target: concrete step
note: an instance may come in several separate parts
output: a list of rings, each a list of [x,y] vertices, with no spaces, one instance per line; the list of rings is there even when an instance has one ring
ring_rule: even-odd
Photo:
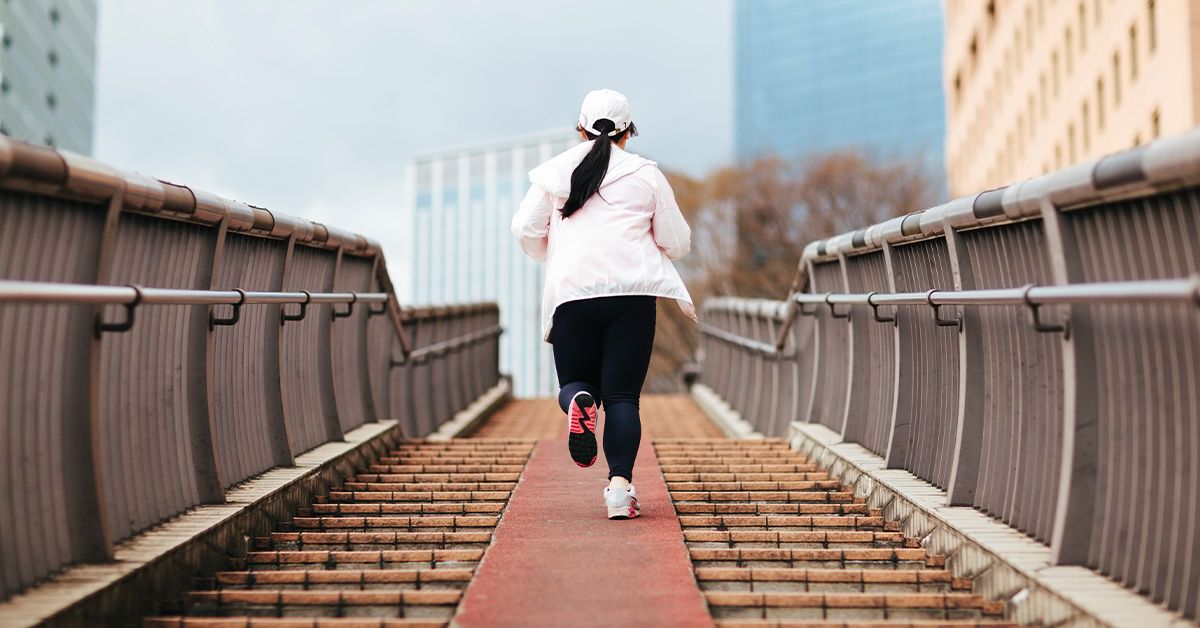
[[[524,467],[524,463],[507,464],[477,463],[449,464],[444,462],[435,464],[417,464],[406,461],[404,462],[385,463],[379,462],[369,465],[367,471],[371,473],[520,473]]]
[[[414,483],[498,482],[518,482],[520,475],[518,471],[508,473],[365,473],[356,475],[351,481],[358,482],[391,482]]]
[[[293,550],[251,552],[246,559],[246,568],[255,571],[286,570],[345,570],[384,569],[438,569],[473,568],[481,559],[485,550],[481,548],[453,549],[437,549],[374,550],[366,551],[316,550],[297,551]]]
[[[328,570],[248,571],[230,571],[217,573],[214,583],[216,589],[221,589],[333,590],[416,589],[464,589],[474,573],[472,568],[443,568],[439,569],[417,568],[410,569]]]
[[[826,476],[814,479],[786,481],[757,481],[699,482],[668,482],[668,489],[673,492],[757,492],[800,491],[835,491],[843,488],[838,480],[830,479],[826,474],[818,474]]]
[[[232,616],[230,617],[157,617],[144,620],[143,628],[442,628],[448,625],[448,621],[440,619],[378,619],[356,618],[285,618]]]
[[[498,514],[502,512],[505,506],[504,502],[399,502],[377,503],[363,502],[365,503],[330,503],[316,504],[302,512],[302,516],[361,516],[384,515],[424,515],[428,514],[463,515],[475,515]]]
[[[490,528],[479,531],[430,531],[412,532],[390,531],[352,532],[273,533],[270,538],[272,548],[279,551],[307,551],[311,550],[362,551],[401,549],[466,549],[487,547],[493,533]]]
[[[690,547],[834,549],[841,548],[919,548],[919,543],[914,539],[906,539],[900,532],[866,531],[824,531],[736,530],[726,531],[689,529],[683,531],[685,543]]]
[[[962,593],[808,593],[774,592],[757,593],[705,592],[705,598],[716,619],[754,619],[889,620],[969,620],[1001,617],[1004,611],[1003,603],[989,602],[977,595]]]
[[[675,502],[807,502],[826,503],[830,502],[845,503],[857,502],[852,493],[837,488],[821,490],[769,491],[672,491],[671,496]]]
[[[720,530],[733,529],[780,530],[829,529],[883,530],[892,531],[898,530],[898,522],[886,522],[882,516],[861,516],[853,515],[843,516],[803,515],[687,515],[679,517],[681,527]]]
[[[429,515],[411,516],[399,515],[385,516],[343,516],[297,517],[293,519],[291,527],[301,532],[312,531],[343,531],[347,532],[355,530],[366,531],[400,530],[411,531],[456,531],[463,529],[491,528],[496,526],[500,516],[438,515]]]
[[[778,514],[801,515],[845,515],[880,516],[880,510],[871,509],[864,503],[801,503],[782,501],[753,500],[735,501],[687,501],[679,500],[675,502],[676,511],[680,514],[705,514],[718,515],[733,514],[756,515]]]
[[[405,590],[301,590],[255,589],[241,590],[196,591],[186,595],[187,615],[223,616],[230,615],[263,615],[280,617],[293,614],[308,617],[408,618],[413,619],[450,619],[462,595],[461,591],[455,589]]]
[[[664,479],[669,485],[678,482],[722,482],[745,481],[749,482],[768,481],[796,481],[829,479],[829,474],[825,471],[815,469],[815,464],[813,471],[786,473],[670,473],[664,474]]]
[[[1006,627],[1015,628],[1017,624],[1003,620],[987,619],[947,620],[910,620],[904,619],[875,621],[797,620],[758,619],[754,620],[736,619],[717,621],[715,625],[719,628],[917,628],[981,628]]]
[[[348,481],[342,487],[343,491],[364,492],[433,492],[456,491],[511,491],[516,485],[516,481],[494,482],[422,482],[418,483],[402,482],[364,482]]]
[[[793,473],[812,472],[818,469],[816,465],[805,463],[783,462],[771,463],[749,462],[728,462],[712,461],[704,462],[697,460],[686,459],[669,465],[662,465],[663,474],[674,473]]]
[[[967,579],[954,579],[948,571],[931,569],[900,569],[896,570],[858,569],[753,568],[698,568],[695,572],[701,588],[707,591],[760,592],[881,593],[922,593],[958,591],[971,591],[971,581]]]
[[[332,502],[341,502],[345,503],[358,502],[465,502],[503,502],[508,500],[510,491],[502,491],[331,491],[325,503]]]

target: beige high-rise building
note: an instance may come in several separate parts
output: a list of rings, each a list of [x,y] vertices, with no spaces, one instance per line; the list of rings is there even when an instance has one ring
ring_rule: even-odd
[[[945,0],[944,80],[948,114],[946,144],[947,175],[951,194],[957,196],[996,187],[1191,128],[1200,122],[1200,0]]]

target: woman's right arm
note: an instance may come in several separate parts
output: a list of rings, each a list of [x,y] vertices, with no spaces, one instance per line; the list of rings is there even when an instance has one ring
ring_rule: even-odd
[[[511,230],[518,240],[522,249],[534,260],[545,261],[547,254],[549,225],[552,214],[555,208],[555,200],[553,196],[536,185],[532,185],[520,203],[512,221]]]
[[[690,230],[678,206],[672,190],[666,178],[658,168],[653,168],[655,177],[655,187],[653,195],[654,205],[654,212],[652,220],[652,233],[658,247],[672,260],[680,259],[690,251]]]

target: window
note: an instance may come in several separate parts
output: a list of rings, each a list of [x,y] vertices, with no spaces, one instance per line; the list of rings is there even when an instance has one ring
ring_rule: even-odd
[[[1130,72],[1131,82],[1136,80],[1138,75],[1138,60],[1137,37],[1137,33],[1136,26],[1132,26],[1129,31],[1130,63]]]
[[[6,77],[0,77],[0,94],[7,94],[10,89],[10,85]]]
[[[11,37],[8,33],[4,33],[2,38],[0,38],[0,44],[2,44],[3,49],[8,49],[12,46],[12,41]]]
[[[55,147],[55,141],[53,135],[49,134],[44,136],[43,143],[47,146],[52,148]]]
[[[1036,118],[1034,114],[1035,110],[1035,98],[1033,94],[1030,94],[1028,101],[1028,112],[1027,114],[1029,135],[1032,140],[1036,130]]]
[[[1060,88],[1060,72],[1058,51],[1052,53],[1051,61],[1052,69],[1052,86],[1053,94],[1056,98],[1059,94]]]
[[[1094,21],[1096,25],[1100,24],[1102,16],[1101,7],[1102,6],[1101,1],[1103,0],[1095,0],[1094,5],[1094,9],[1093,13],[1094,17]]]
[[[969,53],[970,57],[971,67],[974,68],[977,61],[978,51],[978,36],[973,36],[970,42],[969,47]]]
[[[1115,106],[1120,104],[1121,96],[1120,67],[1120,62],[1119,53],[1114,53],[1113,58],[1113,101]]]
[[[56,96],[53,92],[49,92],[46,96],[46,101],[48,108],[52,110],[56,108],[57,102]]]
[[[1081,51],[1086,49],[1087,42],[1086,31],[1086,6],[1082,1],[1078,7],[1079,46]]]
[[[1105,112],[1104,85],[1102,79],[1098,79],[1096,84],[1097,120],[1097,130],[1103,130],[1105,123]]]
[[[1024,30],[1025,46],[1028,49],[1032,47],[1033,37],[1033,30],[1034,26],[1033,19],[1033,12],[1031,6],[1027,6],[1025,14],[1025,26]]]
[[[1039,28],[1044,26],[1045,6],[1045,0],[1038,0],[1037,5],[1037,20]]]
[[[1152,113],[1151,122],[1151,131],[1153,139],[1157,139],[1161,136],[1160,118],[1160,114],[1157,109]]]
[[[1084,154],[1090,152],[1090,126],[1089,105],[1086,100],[1082,103],[1081,118],[1082,146]]]
[[[1047,113],[1047,92],[1046,77],[1044,73],[1039,78],[1040,111],[1041,117],[1044,119]]]
[[[1068,127],[1068,164],[1072,164],[1076,162],[1076,133],[1074,124],[1070,124]]]
[[[1151,53],[1155,52],[1157,43],[1156,12],[1156,4],[1155,0],[1148,0],[1147,8],[1148,10],[1148,34],[1149,50]]]
[[[57,7],[51,7],[49,10],[49,18],[52,24],[58,24],[61,16]]]
[[[1054,169],[1061,169],[1062,165],[1062,157],[1063,157],[1061,144],[1056,144],[1055,149],[1055,158]]]
[[[56,51],[52,49],[47,54],[47,59],[51,67],[56,67],[58,63],[59,59]]]
[[[994,28],[996,20],[996,4],[995,0],[989,0],[986,7],[986,11],[989,29]]]
[[[1068,75],[1072,72],[1073,60],[1073,52],[1072,33],[1069,27],[1064,33],[1065,47],[1064,53],[1065,59],[1066,72]]]
[[[1142,143],[1142,139],[1140,134],[1136,135],[1135,136],[1133,142],[1133,147],[1140,146]]]

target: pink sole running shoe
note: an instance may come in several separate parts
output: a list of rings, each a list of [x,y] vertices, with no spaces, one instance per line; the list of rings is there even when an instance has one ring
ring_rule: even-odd
[[[572,398],[568,411],[568,446],[571,457],[578,466],[586,468],[591,466],[596,462],[598,449],[595,435],[596,421],[596,404],[594,399],[589,393],[581,391]]]
[[[605,488],[604,493],[608,518],[615,520],[633,519],[639,516],[640,510],[635,488],[631,485],[628,489],[621,489],[610,487]]]

